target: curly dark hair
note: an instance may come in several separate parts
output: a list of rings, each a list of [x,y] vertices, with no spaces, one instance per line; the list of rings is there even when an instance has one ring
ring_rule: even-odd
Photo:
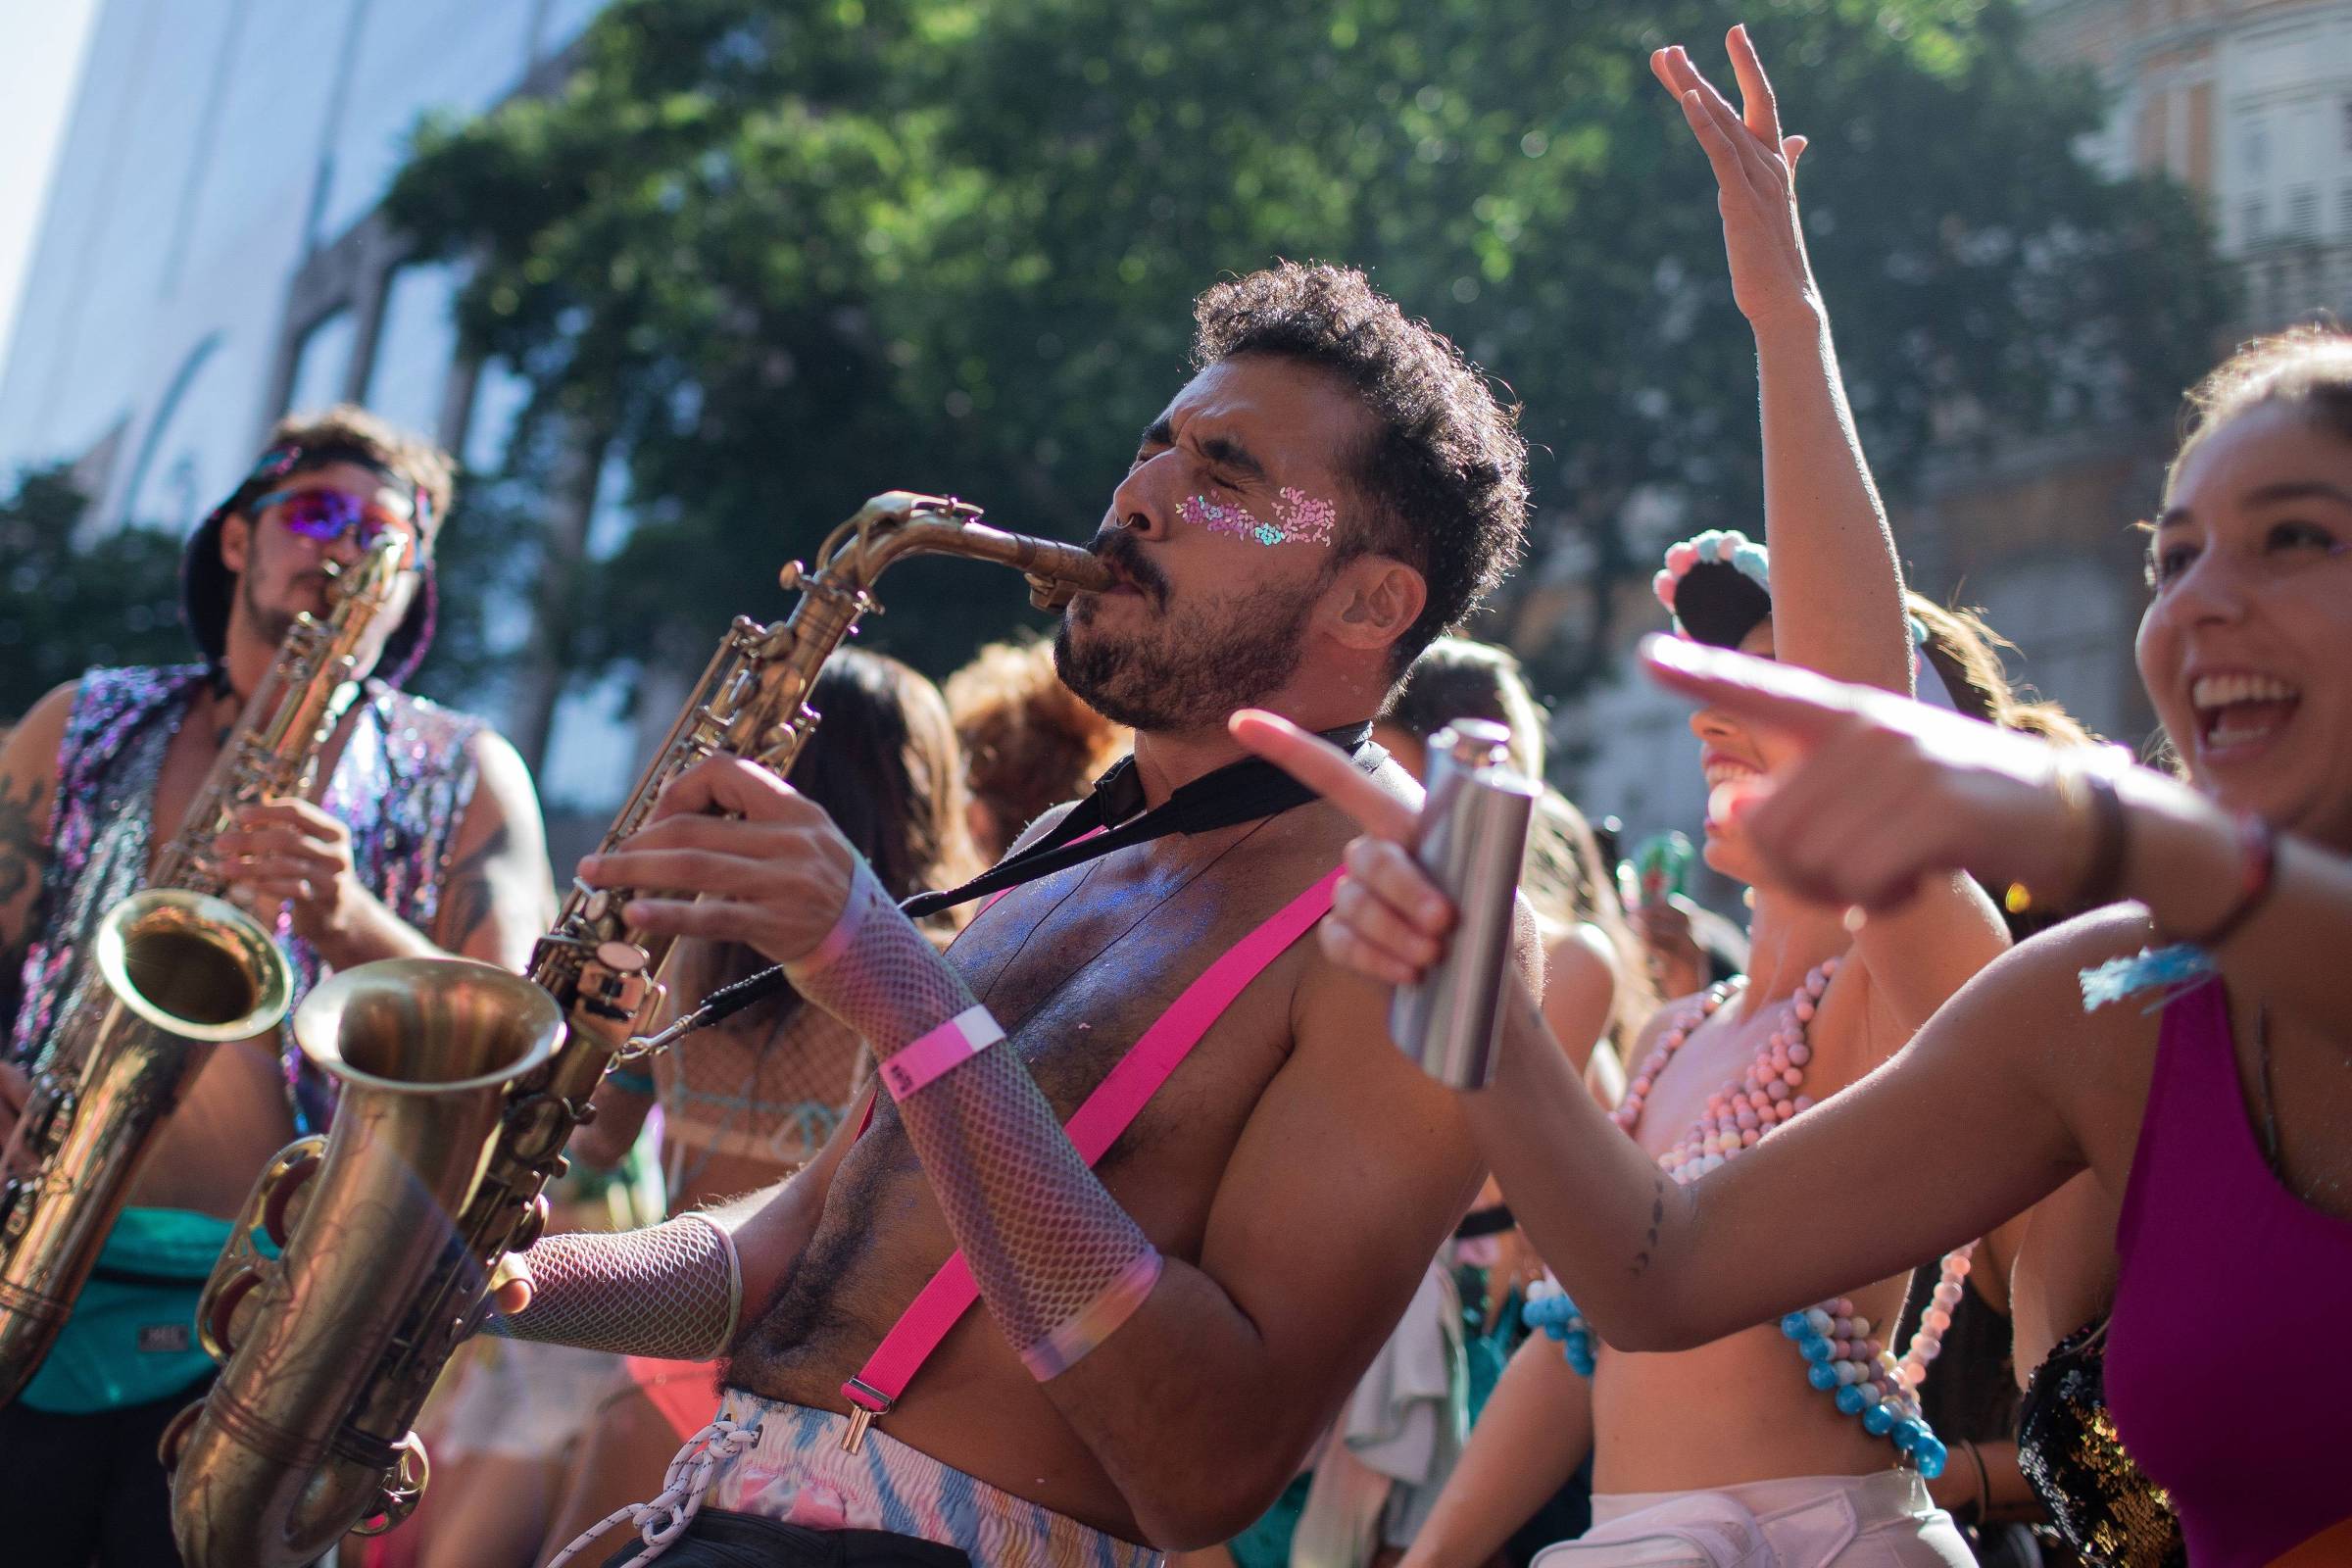
[[[1520,558],[1527,522],[1526,446],[1516,427],[1518,408],[1501,403],[1486,376],[1452,342],[1424,321],[1414,321],[1353,268],[1285,263],[1217,284],[1197,298],[1193,362],[1199,368],[1250,352],[1281,356],[1323,368],[1351,386],[1375,420],[1378,431],[1363,451],[1350,455],[1354,483],[1371,510],[1370,524],[1347,548],[1392,555],[1417,567],[1427,582],[1428,604],[1392,652],[1397,675],[1437,637],[1457,627]]]

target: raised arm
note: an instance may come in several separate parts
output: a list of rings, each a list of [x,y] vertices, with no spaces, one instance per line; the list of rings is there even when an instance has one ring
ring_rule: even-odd
[[[1770,549],[1775,642],[1779,658],[1831,675],[1909,694],[1911,662],[1901,576],[1891,536],[1848,409],[1824,302],[1810,269],[1793,187],[1793,167],[1806,139],[1783,134],[1773,89],[1743,25],[1733,28],[1727,41],[1745,112],[1736,111],[1676,45],[1652,55],[1652,72],[1677,99],[1715,173],[1735,299],[1756,334],[1767,542]]]
[[[1805,138],[1783,135],[1775,94],[1743,25],[1727,39],[1745,113],[1736,112],[1678,46],[1652,55],[1652,72],[1676,95],[1715,172],[1735,297],[1755,333],[1758,354],[1766,514],[1776,658],[1835,678],[1910,694],[1913,645],[1901,572],[1887,522],[1848,408],[1824,302],[1810,269],[1793,185],[1793,169]],[[1857,949],[1888,1050],[1905,1036],[2008,943],[2005,929],[1989,903],[1966,876],[1950,873],[1923,880],[1919,896],[1857,933]]]

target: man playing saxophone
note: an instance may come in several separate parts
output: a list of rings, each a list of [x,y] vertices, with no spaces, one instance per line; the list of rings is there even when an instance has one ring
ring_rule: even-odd
[[[384,957],[453,953],[518,967],[553,907],[542,827],[528,773],[512,748],[480,721],[401,692],[431,635],[435,599],[433,548],[452,494],[452,466],[444,453],[352,407],[280,422],[251,472],[191,536],[183,564],[183,612],[201,661],[168,667],[94,669],[42,699],[0,747],[0,1022],[7,1023],[0,1138],[12,1131],[28,1073],[44,1068],[67,1019],[88,995],[90,934],[102,915],[138,888],[203,787],[299,615],[329,613],[329,580],[388,532],[407,540],[400,581],[363,642],[354,675],[366,683],[324,745],[309,798],[267,799],[242,809],[206,852],[228,899],[274,932],[300,994],[322,972]],[[320,1125],[331,1109],[327,1088],[276,1031],[257,1040],[213,1047],[155,1141],[91,1279],[34,1379],[0,1415],[0,1507],[11,1521],[9,1561],[30,1566],[176,1562],[157,1436],[216,1369],[194,1339],[196,1297],[259,1169],[294,1135]]]
[[[632,1557],[679,1565],[752,1562],[1147,1564],[1162,1549],[1220,1542],[1255,1517],[1290,1480],[1385,1338],[1480,1179],[1478,1160],[1448,1097],[1387,1042],[1383,995],[1300,940],[1327,906],[1348,824],[1321,803],[1244,804],[1228,714],[1258,703],[1315,729],[1362,735],[1422,645],[1463,616],[1517,554],[1525,512],[1522,442],[1474,367],[1349,270],[1287,266],[1216,286],[1198,302],[1197,374],[1147,432],[1094,543],[1116,585],[1075,598],[1060,634],[1059,664],[1074,690],[1136,731],[1135,758],[1087,803],[1111,852],[1043,871],[983,910],[943,959],[894,906],[823,813],[756,766],[714,760],[678,778],[649,827],[580,868],[589,884],[631,889],[635,929],[748,942],[781,963],[802,997],[865,1036],[882,1085],[801,1174],[732,1206],[616,1237],[550,1236],[523,1255],[532,1295],[509,1331],[688,1358],[731,1351],[707,1467],[680,1466]],[[926,1282],[959,1250],[984,1310],[941,1314]],[[1131,1065],[1175,1054],[1164,1092],[1132,1092]],[[1358,757],[1390,788],[1407,788],[1375,747]],[[1086,1117],[1124,1101],[1106,1137]],[[1023,839],[1032,850],[1057,836],[1051,816]]]

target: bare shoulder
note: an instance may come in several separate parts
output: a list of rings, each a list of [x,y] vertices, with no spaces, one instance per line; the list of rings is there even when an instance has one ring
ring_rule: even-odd
[[[13,780],[45,779],[54,774],[57,755],[79,689],[79,681],[63,683],[42,696],[7,733],[5,741],[0,743],[0,774]]]
[[[526,811],[534,821],[539,816],[535,785],[528,767],[514,745],[490,727],[483,726],[466,741],[466,749],[478,774],[477,790],[488,797],[508,818]]]
[[[2157,1016],[2140,1001],[2085,1008],[2082,975],[2111,960],[2131,957],[2160,940],[2139,905],[2118,905],[2078,917],[2036,935],[1997,956],[1968,982],[1919,1030],[1902,1054],[1964,1063],[1970,1071],[2014,1077],[2033,1087],[2069,1123],[2078,1145],[2094,1158],[2128,1153],[2145,1098],[2157,1035]]]
[[[1579,921],[1563,929],[1554,929],[1544,933],[1546,996],[1561,988],[1605,988],[1612,992],[1622,978],[1618,954],[1604,933],[1591,923]]]

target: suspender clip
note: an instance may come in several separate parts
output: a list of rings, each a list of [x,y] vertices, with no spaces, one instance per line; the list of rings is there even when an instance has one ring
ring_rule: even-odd
[[[850,1402],[849,1425],[841,1440],[843,1451],[854,1454],[860,1452],[867,1429],[876,1418],[889,1412],[895,1402],[892,1397],[857,1377],[851,1377],[842,1387],[843,1396]]]

